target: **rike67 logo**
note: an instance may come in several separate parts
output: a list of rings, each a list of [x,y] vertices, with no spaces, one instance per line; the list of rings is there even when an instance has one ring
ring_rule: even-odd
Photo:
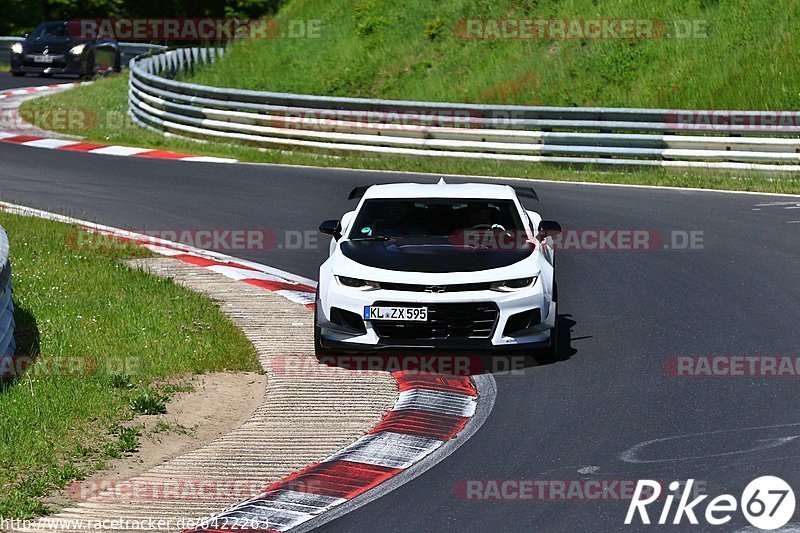
[[[638,480],[625,520],[626,525],[639,522],[650,525],[653,519],[658,525],[700,524],[698,516],[704,519],[707,524],[715,526],[723,525],[731,521],[735,513],[740,510],[749,523],[756,528],[763,530],[773,530],[783,527],[792,519],[795,511],[795,495],[790,485],[780,478],[772,476],[762,476],[749,483],[738,500],[733,495],[725,494],[717,496],[706,502],[708,495],[700,495],[691,499],[694,480],[690,478],[684,485],[675,480],[669,484],[667,493],[663,499],[663,505],[652,519],[647,506],[652,506],[650,511],[658,511],[656,503],[662,504],[662,486],[657,480]],[[680,494],[676,493],[683,485],[683,490]],[[678,502],[673,511],[673,505],[677,498]]]

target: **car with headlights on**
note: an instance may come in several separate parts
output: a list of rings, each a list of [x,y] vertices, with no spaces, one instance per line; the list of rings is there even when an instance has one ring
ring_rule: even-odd
[[[523,350],[535,353],[555,350],[557,335],[557,293],[552,235],[562,231],[559,224],[523,207],[520,197],[538,199],[533,189],[481,183],[447,184],[443,179],[437,184],[405,183],[356,187],[349,198],[359,200],[358,206],[338,220],[323,221],[319,231],[332,237],[328,258],[320,267],[315,310],[315,345],[317,355],[383,350],[412,350],[427,349],[484,352]]]
[[[37,74],[41,76],[49,76],[59,74],[76,75],[82,78],[90,78],[96,74],[114,71],[119,72],[121,68],[121,57],[119,45],[115,40],[82,34],[78,26],[65,21],[40,23],[22,42],[13,44],[10,53],[11,75],[20,76],[27,74]]]

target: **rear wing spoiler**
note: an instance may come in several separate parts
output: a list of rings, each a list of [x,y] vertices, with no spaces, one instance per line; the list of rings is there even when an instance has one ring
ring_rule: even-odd
[[[515,186],[511,186],[515,191],[519,198],[530,198],[538,201],[539,199],[537,194],[533,188],[529,187]],[[363,186],[358,186],[353,189],[348,196],[348,200],[361,199],[367,191],[372,185],[367,185]]]
[[[538,195],[533,188],[528,187],[512,186],[516,193],[519,198],[530,198],[539,201]]]
[[[364,195],[369,187],[373,185],[367,185],[365,186],[358,186],[353,189],[348,196],[348,200],[361,199]]]

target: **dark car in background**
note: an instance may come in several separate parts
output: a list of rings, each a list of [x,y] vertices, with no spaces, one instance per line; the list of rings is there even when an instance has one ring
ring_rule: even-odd
[[[99,37],[91,38],[71,34],[74,27],[65,21],[40,23],[30,34],[26,35],[25,40],[12,46],[10,57],[11,72],[15,76],[23,76],[27,74],[37,74],[41,76],[48,76],[56,74],[65,74],[76,75],[82,78],[88,78],[98,73],[119,72],[121,64],[119,45],[116,41]]]

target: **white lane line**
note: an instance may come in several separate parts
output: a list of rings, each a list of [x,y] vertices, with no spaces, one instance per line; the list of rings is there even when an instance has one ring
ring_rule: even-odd
[[[345,499],[284,489],[269,493],[264,493],[208,520],[213,527],[240,526],[244,523],[251,524],[257,524],[260,528],[273,530],[284,531],[308,521],[329,509],[348,501]]]
[[[67,140],[48,138],[41,139],[22,143],[22,145],[27,146],[43,148],[54,149],[69,145],[78,144],[75,140]]]
[[[292,533],[306,533],[313,530],[321,530],[322,526],[363,506],[389,493],[419,476],[448,457],[473,436],[480,429],[491,413],[495,403],[496,395],[496,384],[492,374],[483,374],[472,377],[481,400],[473,416],[457,438],[446,441],[431,455],[424,461],[417,463],[409,468],[402,471],[370,490],[327,511],[307,523],[299,525]]]
[[[443,441],[418,436],[386,432],[366,435],[337,453],[325,460],[325,462],[340,460],[370,464],[391,468],[405,469],[420,461],[443,444]]]
[[[313,280],[255,262],[230,256],[222,253],[204,250],[166,240],[112,227],[54,213],[7,202],[0,201],[0,207],[9,213],[30,216],[82,226],[85,229],[151,243],[144,246],[163,255],[178,255],[187,253],[225,262],[232,262],[255,269],[255,271],[274,276],[281,279],[315,288],[318,283]]]
[[[207,156],[189,156],[191,157],[180,158],[181,161],[199,162],[220,163],[236,163],[239,161],[236,159],[226,158]]]
[[[160,255],[169,256],[183,255],[187,252],[150,244],[142,244],[141,246],[148,249],[153,252]]]
[[[401,392],[393,410],[397,411],[402,410],[420,410],[456,416],[467,417],[471,417],[475,412],[477,402],[475,397],[456,393],[419,389],[412,389]]]
[[[251,514],[246,511],[254,508],[264,511],[279,511],[286,510],[305,513],[313,515],[318,514],[328,508],[343,503],[346,499],[286,489],[279,490],[263,493],[217,516],[223,517],[232,512],[244,514]],[[266,513],[260,511],[259,515],[264,516]]]
[[[236,266],[220,265],[213,265],[205,268],[213,271],[235,280],[252,279],[267,281],[281,282],[286,283],[288,280],[284,277],[278,276],[248,269],[238,268]]]
[[[270,530],[281,531],[286,531],[297,525],[301,524],[310,520],[315,516],[313,514],[287,510],[265,510],[264,514],[241,511],[232,512],[221,517],[216,517],[208,521],[215,531],[219,529],[235,531],[241,528],[242,524],[246,524],[253,527],[244,531],[266,531]],[[204,523],[201,519],[200,524]]]
[[[315,294],[305,291],[293,291],[289,290],[279,289],[279,290],[272,291],[276,293],[291,301],[305,305],[311,304],[315,302]]]
[[[106,147],[91,150],[87,153],[120,156],[130,156],[150,151],[153,149],[127,147],[123,146],[108,146]]]

